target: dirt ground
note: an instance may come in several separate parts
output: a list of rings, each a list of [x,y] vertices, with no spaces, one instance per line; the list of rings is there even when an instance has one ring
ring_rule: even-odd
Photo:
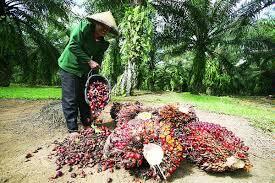
[[[36,183],[51,182],[48,178],[55,174],[55,167],[54,160],[47,159],[50,153],[53,147],[53,141],[57,140],[61,141],[67,134],[64,121],[61,110],[60,101],[54,101],[4,100],[0,100],[0,182],[18,182],[23,183],[32,182]],[[257,183],[259,182],[264,183],[275,182],[274,143],[274,138],[250,126],[247,120],[243,118],[221,114],[212,113],[196,110],[198,116],[201,121],[206,121],[220,124],[232,131],[244,141],[246,145],[250,147],[250,159],[254,166],[249,173],[240,171],[228,173],[216,174],[209,174],[199,169],[194,165],[185,161],[172,177],[167,182],[180,183],[180,182],[191,183]],[[96,183],[107,182],[107,178],[112,178],[114,182],[128,183],[133,182],[137,182],[126,170],[116,170],[113,174],[107,171],[102,173],[96,173],[95,169],[84,170],[89,174],[86,178],[81,178],[71,179],[67,170],[64,168],[65,175],[53,182],[88,182]],[[30,152],[33,154],[29,161],[26,161],[26,154]],[[39,148],[43,148],[36,153],[32,152]],[[145,182],[154,182],[151,180]]]

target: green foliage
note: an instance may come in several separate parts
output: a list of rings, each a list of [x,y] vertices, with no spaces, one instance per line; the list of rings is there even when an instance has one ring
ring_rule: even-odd
[[[129,7],[125,13],[124,17],[122,21],[119,26],[121,31],[122,38],[120,43],[121,47],[120,51],[122,64],[123,64],[125,69],[123,74],[118,82],[115,92],[118,95],[130,95],[133,89],[137,87],[139,81],[148,76],[148,66],[147,64],[150,59],[150,52],[152,49],[152,44],[153,26],[150,17],[152,14],[152,7],[148,6],[139,5],[134,7]]]
[[[203,84],[203,80],[205,76],[206,60],[220,57],[219,53],[215,53],[216,48],[222,46],[224,49],[230,45],[235,45],[237,51],[242,50],[245,42],[244,39],[240,39],[246,34],[246,29],[254,20],[255,15],[264,8],[271,5],[273,3],[267,0],[263,1],[259,1],[255,0],[247,2],[238,8],[236,6],[240,1],[227,1],[219,0],[214,2],[212,1],[199,0],[193,1],[174,1],[156,0],[152,2],[163,19],[164,23],[162,30],[158,35],[159,45],[163,47],[174,45],[177,51],[182,53],[187,50],[192,50],[195,54],[191,73],[192,75],[189,80],[191,92],[192,91],[196,93],[201,92],[205,92],[206,87]],[[259,47],[264,44],[264,42],[258,39],[257,41],[262,43],[255,46]],[[215,59],[220,62],[220,65],[224,65],[223,60],[225,59]],[[227,79],[223,77],[223,81],[227,82]],[[209,88],[209,83],[204,82]],[[207,77],[209,78],[209,72]]]
[[[231,78],[228,74],[221,72],[222,70],[219,69],[219,64],[217,60],[208,60],[206,66],[206,73],[203,82],[204,86],[208,89],[206,89],[206,93],[210,95],[223,95],[230,92],[228,90],[230,89],[231,83]]]
[[[116,38],[111,40],[110,39],[110,44],[109,48],[105,54],[105,56],[102,65],[102,69],[101,74],[102,74],[110,80],[108,81],[112,84],[110,85],[113,86],[116,84],[118,76],[120,75],[123,70],[122,66],[121,65],[121,60],[120,55],[118,41],[120,41]]]
[[[86,1],[85,4],[88,13],[89,12],[91,14],[110,10],[116,19],[117,23],[119,23],[122,19],[124,16],[126,10],[127,12],[127,8],[131,6],[131,0],[99,0],[101,1],[95,0],[88,0],[90,1]]]
[[[191,52],[187,52],[187,53],[173,57],[172,57],[168,54],[167,54],[163,57],[157,58],[161,61],[157,62],[157,63],[153,73],[152,73],[154,77],[154,82],[153,86],[151,86],[154,90],[159,91],[167,91],[165,90],[174,91],[188,91],[188,79],[190,76],[191,66],[193,58],[193,54]]]
[[[152,23],[150,19],[149,19],[151,11],[149,8],[141,6],[137,6],[133,8],[129,8],[126,12],[123,20],[120,25],[121,32],[122,36],[121,49],[121,53],[123,64],[127,64],[128,61],[135,62],[140,64],[145,63],[149,60],[149,54],[152,45],[151,42],[153,30]]]
[[[110,81],[112,69],[111,56],[109,52],[108,51],[110,50],[108,50],[104,59],[102,63],[101,69],[102,67],[101,74],[103,75],[110,80],[108,81],[110,82],[112,81]]]
[[[263,19],[255,20],[255,14],[271,4],[270,0],[259,1],[255,0],[249,1],[240,6],[235,6],[241,1],[221,0],[213,1],[207,0],[177,1],[155,0],[150,4],[145,0],[89,0],[85,2],[86,12],[93,13],[111,10],[121,30],[121,36],[116,38],[107,37],[111,43],[102,65],[102,72],[110,81],[112,86],[122,84],[125,93],[126,82],[121,81],[127,79],[121,75],[127,70],[133,70],[132,77],[133,88],[149,90],[191,91],[196,93],[200,92],[215,95],[237,94],[246,95],[266,95],[272,93],[272,78],[274,74],[272,67],[274,63],[275,23],[274,19]],[[56,85],[60,83],[59,79],[57,61],[59,54],[64,48],[69,31],[65,28],[78,18],[69,11],[74,0],[61,1],[57,0],[33,1],[26,0],[20,1],[16,0],[0,1],[0,86],[8,86],[10,82],[31,84]]]
[[[239,38],[243,49],[241,49],[240,56],[245,61],[237,67],[238,74],[237,72],[238,79],[241,84],[237,89],[243,94],[256,95],[267,95],[272,94],[272,62],[274,62],[275,54],[274,55],[275,35],[274,29],[275,27],[275,19],[261,19],[256,22],[251,26],[247,27],[244,35]]]
[[[68,19],[69,6],[73,2],[70,0],[63,1],[59,0],[31,1],[27,0],[20,1],[16,0],[6,1],[1,1],[0,16],[1,17],[0,22],[1,23],[0,30],[0,61],[6,65],[5,68],[12,68],[19,65],[20,69],[15,70],[22,72],[23,77],[21,82],[36,83],[41,82],[47,84],[52,84],[52,78],[56,71],[57,67],[56,62],[59,52],[53,45],[54,40],[51,40],[45,36],[44,30],[52,31],[48,28],[51,26],[58,30],[65,30],[64,24]],[[6,79],[10,83],[10,77]],[[37,80],[38,77],[42,80]],[[10,73],[13,71],[9,69]]]

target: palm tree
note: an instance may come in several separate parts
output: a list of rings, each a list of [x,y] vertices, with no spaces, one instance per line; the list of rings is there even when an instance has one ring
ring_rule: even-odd
[[[181,1],[169,0],[156,0],[152,2],[154,6],[158,11],[159,15],[163,17],[165,24],[163,30],[159,35],[159,38],[161,45],[174,45],[175,47],[174,51],[182,53],[187,50],[193,50],[195,53],[190,80],[190,88],[194,93],[204,92],[203,81],[206,63],[206,56],[215,57],[217,54],[216,49],[223,45],[227,45],[231,43],[236,42],[243,32],[245,27],[253,21],[256,14],[266,7],[270,6],[273,2],[270,0],[252,0],[245,4],[237,8],[241,0],[219,0],[215,1],[205,0],[185,0]]]
[[[25,75],[32,74],[36,68],[31,60],[39,56],[44,65],[44,70],[47,70],[51,77],[57,68],[56,60],[59,54],[58,50],[53,45],[51,41],[44,35],[45,31],[49,26],[53,26],[60,30],[64,30],[65,28],[64,22],[68,22],[68,13],[73,0],[45,0],[41,1],[33,0],[1,0],[0,3],[0,64],[0,86],[9,86],[13,66],[21,66]]]

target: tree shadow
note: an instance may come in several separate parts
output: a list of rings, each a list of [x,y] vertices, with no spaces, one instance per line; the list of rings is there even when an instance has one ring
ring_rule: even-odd
[[[163,91],[133,91],[135,92],[131,95],[134,96],[140,96],[152,94],[162,94],[166,92]]]
[[[172,176],[168,178],[167,182],[172,182],[177,179],[180,179],[186,176],[189,176],[195,172],[194,170],[196,167],[196,165],[187,161],[183,161],[181,164]]]
[[[238,169],[240,170],[236,170],[231,172],[215,173],[206,173],[209,175],[217,177],[223,177],[228,176],[234,179],[235,178],[241,179],[245,179],[249,177],[252,177],[252,174],[251,173],[246,171],[242,169]]]

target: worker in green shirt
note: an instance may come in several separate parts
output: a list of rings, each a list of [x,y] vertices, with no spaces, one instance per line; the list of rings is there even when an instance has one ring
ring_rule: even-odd
[[[110,32],[116,35],[118,34],[116,22],[110,11],[108,11],[88,16],[78,24],[78,26],[72,30],[69,41],[63,52],[58,60],[58,64],[60,69],[62,92],[62,108],[67,124],[68,130],[71,134],[71,136],[76,136],[78,131],[77,118],[79,111],[80,115],[80,119],[85,129],[90,127],[91,123],[89,105],[85,101],[84,91],[88,72],[92,69],[95,74],[100,67],[104,53],[108,49],[109,43],[104,38],[105,35]]]

